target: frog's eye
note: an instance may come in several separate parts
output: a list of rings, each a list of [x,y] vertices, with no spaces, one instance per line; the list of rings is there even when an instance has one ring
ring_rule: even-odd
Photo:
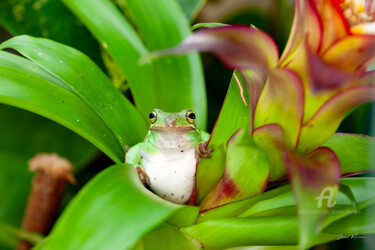
[[[156,112],[154,111],[149,114],[149,118],[152,124],[156,122],[157,118]]]
[[[192,124],[194,123],[195,119],[196,118],[194,113],[190,111],[189,110],[186,114],[186,118],[189,123]]]

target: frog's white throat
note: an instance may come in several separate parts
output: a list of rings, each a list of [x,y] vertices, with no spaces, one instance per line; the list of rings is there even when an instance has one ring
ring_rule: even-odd
[[[160,131],[152,131],[157,134],[155,141],[155,146],[160,149],[186,149],[192,147],[192,143],[187,134],[190,131],[182,130],[174,130],[162,131],[158,130]]]

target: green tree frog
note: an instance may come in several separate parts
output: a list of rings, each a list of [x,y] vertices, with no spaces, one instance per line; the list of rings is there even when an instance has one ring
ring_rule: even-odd
[[[212,150],[205,150],[210,136],[207,132],[201,131],[195,126],[195,114],[189,110],[184,110],[179,113],[168,113],[156,108],[149,116],[151,124],[148,134],[143,142],[137,144],[130,149],[126,155],[125,162],[134,166],[138,171],[141,181],[149,186],[156,194],[165,199],[178,204],[195,203],[195,181],[196,169],[201,157],[210,158],[210,153]]]

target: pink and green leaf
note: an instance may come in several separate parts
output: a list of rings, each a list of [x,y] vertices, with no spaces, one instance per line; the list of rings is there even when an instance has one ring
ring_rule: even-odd
[[[310,47],[311,46],[314,51],[318,51],[321,45],[322,36],[323,30],[322,24],[317,10],[313,0],[297,0],[295,8],[295,14],[291,31],[287,44],[280,59],[279,65],[284,66],[287,64],[297,56],[300,49],[305,43],[307,40]]]
[[[183,54],[190,51],[195,50],[202,52],[210,52],[218,56],[221,61],[230,68],[245,69],[259,69],[264,70],[275,67],[278,61],[278,50],[276,45],[272,38],[268,34],[253,28],[245,26],[234,25],[230,26],[226,26],[206,29],[197,31],[188,37],[178,46],[170,49],[153,52],[150,57],[157,57],[174,54]]]
[[[255,114],[255,128],[271,123],[276,123],[280,125],[283,131],[286,144],[289,148],[293,148],[296,146],[300,131],[304,110],[304,92],[302,84],[298,76],[293,71],[286,69],[277,69],[270,72],[269,76],[269,80],[264,89],[260,97]]]
[[[359,69],[366,68],[368,64],[375,56],[375,36],[367,35],[356,35],[346,37],[338,41],[329,48],[327,50],[322,56],[323,60],[339,69],[349,72],[354,72]]]
[[[275,181],[285,176],[286,174],[284,165],[283,160],[283,152],[287,147],[284,140],[284,135],[282,127],[278,124],[266,124],[254,130],[253,137],[255,143],[267,153],[268,158],[270,165],[270,174],[269,181]]]
[[[227,145],[227,153],[226,166],[223,174],[220,180],[216,186],[202,202],[200,206],[202,210],[213,208],[227,203],[246,199],[259,194],[263,192],[267,186],[269,174],[269,165],[266,153],[255,144],[248,133],[247,130],[241,129],[232,136]]]
[[[250,123],[250,118],[249,99],[245,84],[240,74],[236,71],[235,71],[232,78],[225,100],[211,135],[208,147],[214,149],[212,153],[212,158],[208,159],[202,158],[198,166],[196,179],[197,191],[197,200],[198,204],[218,182],[224,170],[225,166],[226,149],[225,146],[230,137],[240,128],[248,128]]]
[[[285,164],[290,178],[299,210],[300,242],[299,240],[300,247],[305,248],[317,237],[322,227],[328,213],[325,213],[331,204],[330,204],[325,200],[316,200],[318,196],[326,195],[325,189],[332,195],[331,200],[333,201],[338,188],[340,173],[339,169],[340,169],[339,161],[333,151],[326,147],[322,147],[315,150],[307,156],[300,155],[291,151],[286,151],[284,155]]]
[[[310,152],[320,145],[327,141],[335,132],[347,112],[353,108],[361,104],[375,100],[375,85],[359,85],[347,89],[339,93],[330,99],[317,111],[313,117],[303,124],[300,138],[298,146],[298,150],[301,152]]]

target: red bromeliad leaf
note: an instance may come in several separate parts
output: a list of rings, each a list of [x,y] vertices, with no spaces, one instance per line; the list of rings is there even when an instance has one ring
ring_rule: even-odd
[[[307,38],[308,44],[315,50],[313,51],[318,51],[321,45],[322,35],[323,30],[321,21],[315,5],[312,0],[296,0],[295,14],[291,31],[287,44],[280,59],[279,65],[283,66],[290,62],[297,54],[298,56],[298,51],[304,44]]]
[[[288,147],[293,148],[296,146],[299,135],[303,117],[304,107],[304,92],[302,84],[298,76],[293,71],[286,69],[277,69],[270,72],[269,79],[260,97],[255,114],[255,128],[271,123],[276,123],[280,125],[284,133],[284,138]]]
[[[299,141],[297,148],[299,152],[309,152],[325,142],[333,135],[347,112],[358,105],[375,100],[375,85],[360,85],[358,86],[351,87],[339,93],[326,102],[315,114],[313,117],[303,124]]]
[[[310,85],[312,86],[312,90],[318,92],[323,90],[332,89],[336,89],[354,80],[359,74],[349,72],[342,70],[334,65],[328,63],[323,60],[314,52],[311,49],[307,48],[307,66],[309,71],[310,79]]]
[[[266,70],[275,67],[278,61],[278,50],[276,44],[269,35],[259,30],[249,27],[236,25],[234,26],[226,26],[206,29],[197,31],[188,37],[178,46],[170,49],[153,52],[151,56],[155,57],[173,54],[182,54],[193,50],[197,50],[203,52],[210,52],[218,56],[222,62],[230,68],[245,69],[255,69]]]
[[[341,38],[348,36],[350,33],[349,28],[338,1],[326,0],[322,0],[320,6],[319,11],[322,22],[324,33],[323,32],[322,46],[321,51],[323,51],[329,47],[336,41]]]
[[[202,202],[200,206],[200,210],[206,210],[212,208],[231,202],[242,200],[258,194],[262,193],[267,185],[269,174],[269,166],[267,154],[254,143],[246,130],[241,129],[232,136],[227,145],[227,153],[226,166],[223,174],[220,180],[216,186]]]
[[[291,151],[286,151],[284,154],[285,165],[287,169],[289,177],[292,183],[293,191],[299,207],[300,241],[299,243],[301,248],[306,248],[315,238],[319,233],[323,224],[324,220],[328,214],[328,209],[334,205],[334,198],[338,188],[340,175],[340,166],[337,158],[333,151],[325,147],[321,147],[306,156],[300,155]]]
[[[367,35],[358,35],[354,36],[349,36],[338,41],[334,44],[322,55],[322,59],[329,64],[333,65],[339,69],[349,72],[353,72],[359,69],[362,69],[368,66],[368,62],[375,57],[375,36]]]
[[[283,159],[283,153],[287,148],[285,144],[284,136],[282,127],[278,124],[267,124],[262,126],[255,129],[253,134],[253,138],[256,144],[264,150],[267,154],[269,162],[270,170],[270,174],[269,181],[275,181],[285,176],[286,175]]]

